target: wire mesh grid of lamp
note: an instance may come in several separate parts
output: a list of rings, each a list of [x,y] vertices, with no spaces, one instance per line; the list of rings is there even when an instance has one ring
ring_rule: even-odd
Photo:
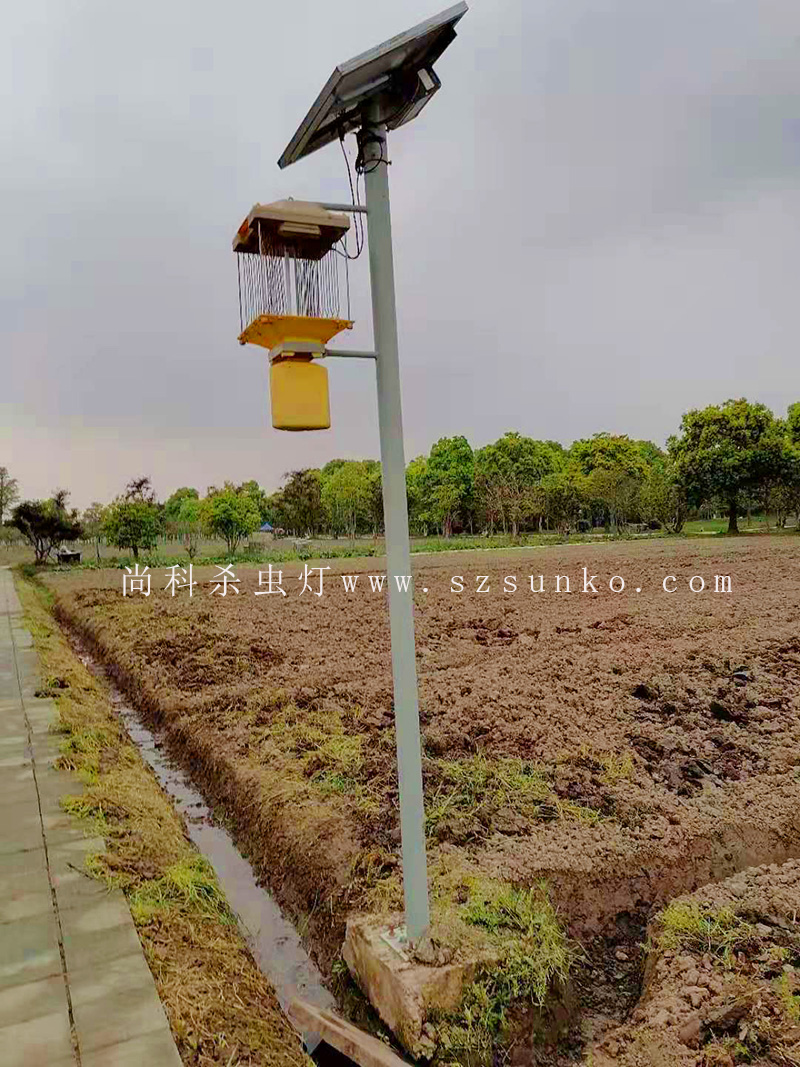
[[[303,242],[280,237],[275,231],[262,226],[261,219],[256,219],[258,251],[237,253],[240,331],[261,315],[292,315],[338,319],[343,290],[349,320],[350,314],[349,260],[345,250],[334,247],[320,257],[311,259],[304,256]],[[344,262],[344,272],[339,269],[340,261]]]

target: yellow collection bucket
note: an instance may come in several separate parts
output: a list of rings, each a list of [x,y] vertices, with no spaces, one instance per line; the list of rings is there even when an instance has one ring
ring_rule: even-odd
[[[330,412],[328,374],[327,369],[312,360],[293,357],[273,361],[270,367],[270,381],[272,424],[274,428],[293,431],[313,430],[330,428]]]

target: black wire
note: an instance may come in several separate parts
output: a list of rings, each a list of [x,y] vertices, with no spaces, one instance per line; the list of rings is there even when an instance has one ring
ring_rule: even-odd
[[[347,249],[346,236],[342,241],[345,251],[333,250],[338,254],[350,260],[355,260],[359,258],[364,248],[364,239],[363,222],[359,212],[354,212],[354,228],[356,244],[356,255],[351,255]],[[347,169],[352,206],[360,206],[360,200],[358,192],[358,182],[359,176],[357,171],[356,177],[355,188],[354,187],[350,162],[344,144],[344,133],[340,133],[340,143]]]
[[[382,163],[387,162],[385,154],[385,140],[374,132],[362,129],[357,136],[358,150],[355,164],[356,178],[354,186],[350,161],[344,145],[344,131],[340,132],[339,139],[342,152],[346,164],[352,207],[361,207],[359,188],[359,181],[362,175],[370,174]],[[356,244],[356,255],[351,255],[348,250],[346,237],[342,238],[343,250],[333,249],[335,253],[349,260],[355,260],[359,258],[363,251],[365,243],[363,221],[360,217],[361,212],[355,211],[354,216],[354,228]],[[380,145],[380,157],[367,166],[364,159],[364,146],[369,143],[376,143]]]

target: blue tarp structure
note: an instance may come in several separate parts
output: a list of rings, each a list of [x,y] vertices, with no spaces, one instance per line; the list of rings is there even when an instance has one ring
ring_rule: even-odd
[[[273,526],[269,522],[265,522],[259,529],[259,532],[273,532]]]

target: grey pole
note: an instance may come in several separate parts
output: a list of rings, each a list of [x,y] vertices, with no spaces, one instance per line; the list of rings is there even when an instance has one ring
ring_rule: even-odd
[[[411,575],[393,260],[385,125],[380,124],[378,107],[372,104],[365,118],[365,129],[369,134],[363,147],[365,185],[368,214],[368,243],[375,346],[378,353],[376,364],[388,576],[391,643],[400,804],[402,861],[407,938],[416,942],[429,928],[429,913],[423,794],[412,588],[405,594],[396,586],[395,575]]]

